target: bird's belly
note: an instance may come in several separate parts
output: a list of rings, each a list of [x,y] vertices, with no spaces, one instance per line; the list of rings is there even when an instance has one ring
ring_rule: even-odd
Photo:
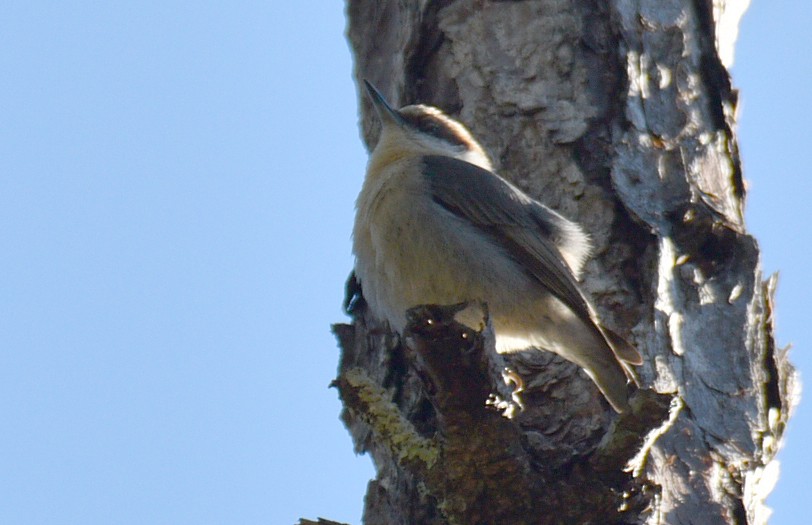
[[[533,315],[531,311],[538,310],[532,304],[548,296],[505,253],[499,246],[474,226],[463,221],[443,208],[426,199],[430,206],[399,206],[390,202],[386,208],[379,206],[370,223],[367,252],[363,257],[356,246],[357,262],[356,266],[365,296],[374,312],[389,322],[390,326],[399,332],[406,326],[405,311],[422,303],[446,305],[469,301],[485,302],[494,319],[506,319],[518,313],[522,320]],[[391,208],[399,210],[397,214],[390,213]]]

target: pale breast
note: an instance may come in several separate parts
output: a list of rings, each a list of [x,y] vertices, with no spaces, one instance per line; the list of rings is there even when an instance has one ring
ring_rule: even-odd
[[[368,303],[377,316],[388,321],[393,329],[401,331],[405,325],[405,310],[419,304],[453,304],[465,301],[484,301],[497,310],[509,303],[512,310],[516,307],[515,290],[531,288],[528,277],[516,266],[508,261],[504,264],[493,264],[498,260],[507,260],[502,250],[478,229],[434,202],[430,197],[413,161],[403,161],[389,166],[380,176],[366,182],[358,201],[357,218],[354,233],[354,250],[356,257],[356,271]]]

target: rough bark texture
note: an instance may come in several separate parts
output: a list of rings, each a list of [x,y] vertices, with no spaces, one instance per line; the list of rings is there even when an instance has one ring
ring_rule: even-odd
[[[359,452],[371,453],[379,473],[367,490],[364,522],[368,524],[513,523],[765,523],[769,514],[764,502],[776,475],[775,456],[796,398],[796,377],[785,350],[775,348],[772,324],[774,278],[762,280],[757,242],[746,233],[743,222],[744,187],[734,131],[736,96],[720,54],[729,62],[736,24],[746,2],[698,0],[546,0],[517,2],[401,0],[349,0],[349,38],[356,57],[356,77],[369,79],[396,105],[420,102],[438,106],[465,123],[494,159],[498,172],[538,199],[584,225],[596,248],[583,283],[604,322],[634,343],[646,360],[638,371],[645,389],[634,398],[635,414],[618,419],[579,369],[551,354],[533,352],[511,357],[510,366],[525,378],[524,407],[512,420],[483,405],[490,392],[510,401],[498,376],[503,358],[493,353],[487,330],[478,335],[452,322],[443,308],[416,309],[403,340],[387,332],[356,296],[352,325],[334,326],[342,348],[338,387],[346,408],[342,414]],[[373,111],[359,89],[366,143],[373,146],[377,131]]]

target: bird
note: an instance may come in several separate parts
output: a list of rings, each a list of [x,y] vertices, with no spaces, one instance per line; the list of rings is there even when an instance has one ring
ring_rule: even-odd
[[[635,378],[631,366],[643,363],[639,352],[624,339],[601,324],[578,282],[591,251],[591,239],[580,226],[534,199],[494,171],[490,158],[465,126],[436,107],[415,103],[395,110],[369,81],[363,82],[381,125],[379,138],[370,155],[365,176],[357,201],[352,238],[355,274],[369,309],[400,335],[407,325],[406,311],[415,306],[433,304],[484,303],[492,323],[497,353],[508,353],[534,348],[553,352],[583,369],[617,413],[630,411],[628,379]]]

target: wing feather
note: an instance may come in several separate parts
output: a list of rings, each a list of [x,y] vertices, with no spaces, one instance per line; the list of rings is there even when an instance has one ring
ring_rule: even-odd
[[[598,332],[621,360],[631,364],[639,364],[643,361],[639,353],[619,336],[596,322],[589,306],[578,287],[576,278],[590,250],[589,241],[578,225],[568,220],[528,196],[509,182],[495,174],[477,166],[452,157],[438,156],[425,156],[423,173],[428,183],[432,199],[442,207],[480,229],[502,248],[526,273],[565,304],[584,322]]]
[[[561,251],[552,241],[559,238],[563,242],[575,231],[580,232],[580,228],[531,198],[501,177],[472,164],[451,157],[437,156],[426,156],[424,160],[424,175],[427,179],[433,200],[449,211],[484,231],[511,256],[520,267],[585,320],[592,320],[586,302],[578,289],[573,269],[567,266]],[[581,233],[582,240],[587,237]]]

